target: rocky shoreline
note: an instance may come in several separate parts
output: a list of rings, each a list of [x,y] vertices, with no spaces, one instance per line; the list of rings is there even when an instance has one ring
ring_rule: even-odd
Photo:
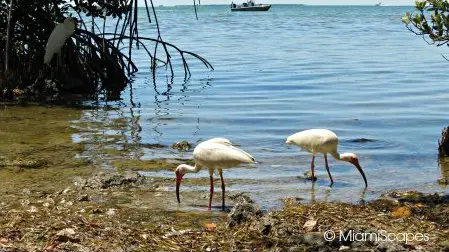
[[[449,195],[429,195],[417,192],[391,192],[376,200],[363,204],[335,203],[320,202],[309,204],[303,204],[293,199],[286,199],[282,210],[271,212],[262,212],[247,194],[242,193],[229,196],[229,200],[234,207],[229,214],[219,211],[181,211],[176,209],[172,190],[168,189],[174,179],[147,178],[133,172],[122,174],[114,172],[101,172],[88,176],[74,176],[70,184],[51,193],[25,188],[15,194],[11,192],[0,200],[0,251],[334,251],[338,250],[359,251],[449,251]],[[331,231],[336,239],[329,240]]]

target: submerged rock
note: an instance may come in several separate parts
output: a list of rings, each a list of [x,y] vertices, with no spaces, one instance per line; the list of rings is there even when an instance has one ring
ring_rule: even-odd
[[[232,227],[262,215],[262,213],[260,209],[252,204],[248,203],[237,203],[228,215],[227,220],[227,227]]]
[[[189,151],[192,147],[192,145],[188,142],[184,140],[183,141],[175,143],[171,146],[174,149],[176,149],[180,151]]]
[[[143,143],[139,145],[143,146],[142,147],[150,149],[162,149],[166,147],[165,145],[159,144],[158,143],[152,144],[147,143]]]
[[[75,185],[83,189],[104,189],[113,187],[126,186],[141,183],[145,178],[139,174],[135,172],[126,172],[125,174],[100,172],[89,178],[85,179],[78,179],[75,181]]]
[[[374,142],[377,140],[366,138],[357,138],[355,139],[348,140],[348,142],[359,143]]]
[[[239,192],[241,193],[230,194],[227,196],[235,202],[238,203],[254,203],[254,200],[248,195],[244,192]]]
[[[305,172],[304,172],[302,177],[301,175],[296,177],[300,178],[298,179],[304,180],[317,181],[317,177],[316,176],[312,177],[311,171],[309,170]]]

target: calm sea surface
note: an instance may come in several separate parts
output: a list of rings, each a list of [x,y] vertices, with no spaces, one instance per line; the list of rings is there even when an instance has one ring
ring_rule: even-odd
[[[413,189],[432,192],[448,191],[436,182],[441,173],[437,159],[437,142],[442,128],[448,124],[449,112],[449,64],[440,54],[449,53],[449,48],[438,48],[426,44],[423,39],[410,33],[401,22],[401,16],[414,7],[325,6],[273,5],[269,12],[232,13],[228,6],[199,6],[199,20],[195,19],[193,6],[186,6],[157,8],[163,38],[179,47],[202,55],[213,64],[215,71],[209,71],[197,60],[189,59],[193,77],[185,83],[181,61],[175,56],[175,78],[171,79],[163,67],[158,69],[156,84],[151,79],[149,58],[142,49],[135,52],[134,59],[141,70],[136,74],[132,90],[135,107],[130,106],[130,89],[123,94],[124,102],[119,109],[86,111],[81,121],[109,121],[120,118],[125,122],[122,130],[103,130],[104,134],[123,137],[128,142],[169,145],[182,139],[195,143],[213,137],[227,137],[257,158],[261,163],[255,168],[230,169],[225,172],[225,179],[245,179],[228,187],[229,192],[248,191],[265,209],[279,206],[283,197],[299,197],[308,200],[339,200],[355,202],[361,199],[368,200],[389,189]],[[369,187],[365,192],[360,174],[350,165],[330,159],[330,165],[336,183],[330,188],[322,156],[316,159],[317,182],[313,189],[311,183],[297,178],[310,168],[311,155],[284,144],[287,135],[309,128],[327,128],[335,131],[340,138],[340,152],[357,152],[368,179]],[[182,153],[169,149],[157,150],[142,148],[135,158],[173,157],[190,158],[192,152]],[[155,37],[154,25],[144,23],[146,13],[142,9],[140,35]],[[144,175],[174,177],[173,172],[153,172]],[[184,186],[183,190],[207,191],[209,187],[194,187]],[[207,171],[185,177],[208,177]],[[87,135],[78,135],[76,139],[87,139]],[[362,137],[373,141],[356,141]]]

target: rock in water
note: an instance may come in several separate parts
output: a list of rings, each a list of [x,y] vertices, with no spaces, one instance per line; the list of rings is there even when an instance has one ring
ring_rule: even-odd
[[[254,201],[250,196],[245,194],[245,192],[241,192],[241,193],[230,194],[227,196],[235,202],[240,203],[254,203]]]
[[[260,209],[249,203],[237,203],[228,215],[227,220],[227,226],[230,227],[240,224],[258,216],[261,216],[261,212]]]
[[[441,156],[445,156],[445,157],[449,156],[449,127],[445,127],[442,131],[442,135],[441,140],[439,138],[438,143],[438,147],[439,155]]]
[[[143,181],[144,177],[139,174],[135,172],[127,172],[123,175],[118,173],[111,173],[101,172],[89,178],[85,179],[79,179],[75,181],[75,185],[80,187],[83,189],[104,189],[113,187],[126,186],[133,184],[137,184]]]
[[[191,149],[192,147],[192,145],[188,142],[184,140],[185,141],[178,142],[172,145],[171,147],[174,149],[176,149],[180,151],[187,151]]]

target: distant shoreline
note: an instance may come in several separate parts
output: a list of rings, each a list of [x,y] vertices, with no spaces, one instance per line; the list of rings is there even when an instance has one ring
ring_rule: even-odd
[[[354,5],[346,5],[342,4],[336,5],[319,5],[299,4],[272,4],[267,1],[268,2],[263,2],[266,3],[270,4],[273,6],[297,6],[318,7],[327,7],[325,6],[332,7],[415,7],[412,5],[389,5],[375,6],[374,4]],[[155,8],[168,7],[190,7],[194,4],[190,5],[155,5]],[[229,4],[201,4],[201,6],[229,6]],[[146,8],[143,6],[139,6],[139,8]]]

